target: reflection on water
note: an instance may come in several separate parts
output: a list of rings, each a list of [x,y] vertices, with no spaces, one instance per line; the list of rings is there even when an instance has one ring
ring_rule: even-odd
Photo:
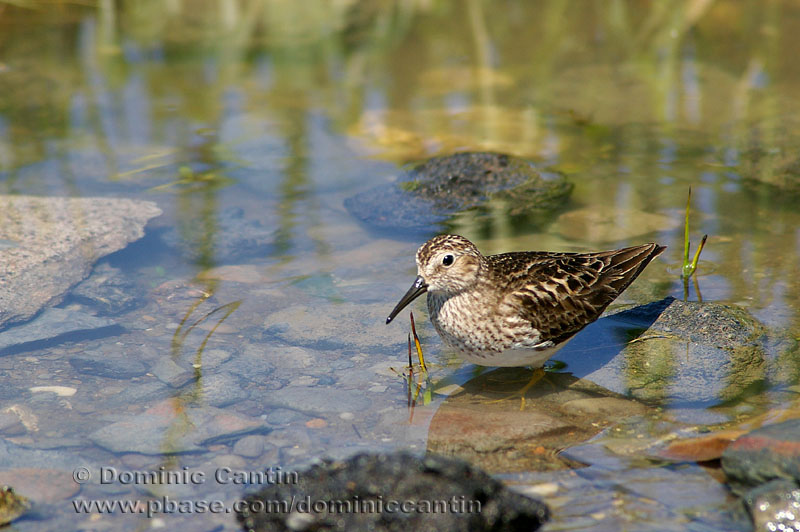
[[[751,3],[692,0],[680,4],[621,2],[588,6],[577,2],[281,2],[273,1],[162,3],[124,1],[81,4],[0,1],[0,176],[3,193],[61,196],[118,196],[153,200],[163,211],[143,241],[103,260],[133,281],[139,306],[111,317],[125,331],[113,338],[86,337],[0,358],[0,443],[9,445],[2,468],[16,468],[38,455],[43,468],[71,471],[77,463],[133,469],[269,465],[295,466],[325,453],[337,456],[359,449],[426,448],[428,423],[444,399],[418,406],[409,426],[405,382],[389,370],[406,362],[406,327],[382,323],[414,269],[413,253],[424,238],[397,230],[375,231],[348,215],[343,200],[396,177],[401,165],[457,150],[493,150],[520,155],[567,176],[575,186],[568,208],[542,222],[504,216],[505,208],[460,213],[445,228],[462,233],[488,253],[527,249],[588,250],[656,241],[670,246],[661,262],[647,269],[619,303],[642,303],[670,296],[681,298],[682,217],[688,185],[693,187],[692,231],[710,234],[696,278],[704,300],[742,306],[768,329],[760,352],[733,349],[726,359],[654,339],[633,344],[616,362],[579,374],[580,354],[598,349],[592,327],[579,335],[564,354],[568,372],[595,379],[615,392],[654,402],[679,421],[769,420],[771,409],[789,409],[787,395],[798,380],[800,326],[800,174],[797,161],[800,80],[793,54],[799,8],[791,2]],[[458,370],[427,323],[418,329],[435,376],[466,384],[470,370]],[[58,510],[53,518],[20,521],[20,529],[53,530],[75,513]],[[691,376],[708,394],[682,403],[674,400]],[[74,398],[29,392],[32,385],[76,387]],[[221,492],[234,499],[242,490],[210,485],[183,488],[185,494]],[[68,298],[63,305],[80,312],[102,314],[100,306]],[[136,527],[135,520],[103,514],[113,528]],[[99,485],[83,485],[82,497],[108,496]],[[230,516],[215,516],[212,522],[231,529]],[[70,363],[77,356],[94,358],[94,365]],[[688,373],[686,359],[708,365]],[[49,499],[63,502],[73,495],[67,489]],[[635,426],[657,433],[658,421]],[[125,360],[143,369],[133,378]],[[698,300],[699,289],[689,286],[688,299]]]

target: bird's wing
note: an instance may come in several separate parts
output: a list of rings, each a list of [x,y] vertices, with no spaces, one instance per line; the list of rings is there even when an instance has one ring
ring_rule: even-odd
[[[647,244],[618,250],[593,253],[510,253],[486,257],[492,264],[493,271],[508,283],[509,289],[503,303],[515,309],[541,333],[540,341],[558,343],[567,339],[600,316],[607,306],[622,293],[652,259],[659,255],[665,248],[656,244]]]

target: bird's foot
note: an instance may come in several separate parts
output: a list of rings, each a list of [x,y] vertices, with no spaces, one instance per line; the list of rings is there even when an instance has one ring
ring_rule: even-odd
[[[520,397],[521,402],[520,407],[520,411],[524,410],[526,402],[526,394],[532,387],[545,377],[545,369],[541,367],[533,370],[531,377],[527,383],[519,390],[505,397],[488,402],[491,403],[497,403],[517,397]]]

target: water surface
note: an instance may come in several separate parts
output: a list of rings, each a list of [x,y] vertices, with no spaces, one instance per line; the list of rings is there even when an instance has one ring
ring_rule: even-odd
[[[715,427],[793,407],[800,339],[800,181],[797,159],[800,76],[794,54],[800,12],[792,2],[691,1],[684,4],[516,2],[291,3],[253,0],[241,3],[88,3],[0,2],[0,183],[3,194],[127,197],[155,201],[165,214],[150,223],[144,239],[100,261],[96,271],[126,279],[138,304],[112,317],[125,331],[111,336],[72,339],[0,358],[0,408],[24,421],[1,433],[12,468],[37,468],[34,486],[56,486],[36,514],[14,523],[17,530],[59,530],[68,527],[235,529],[232,514],[173,513],[148,522],[140,515],[76,513],[76,499],[234,501],[247,490],[226,471],[295,470],[318,456],[344,457],[358,450],[426,449],[429,423],[445,398],[439,394],[409,412],[406,383],[398,375],[407,359],[407,317],[385,327],[383,319],[414,278],[414,250],[428,237],[445,229],[464,234],[487,253],[526,249],[591,250],[655,241],[670,247],[618,301],[622,304],[685,296],[678,274],[683,251],[683,210],[689,185],[693,189],[692,242],[709,233],[696,281],[688,286],[687,299],[741,305],[766,326],[772,339],[762,378],[734,401],[687,402],[667,392],[655,406],[673,420]],[[375,230],[355,220],[342,205],[347,197],[394,179],[404,165],[459,150],[492,150],[515,154],[567,175],[576,187],[567,206],[543,220],[508,218],[499,211],[478,218],[467,212],[427,234]],[[693,465],[678,471],[634,460],[619,467],[646,480],[699,486],[692,505],[662,486],[668,516],[643,512],[633,501],[629,514],[635,526],[667,519],[676,526],[696,516],[721,512],[726,490],[707,491],[708,474]],[[480,371],[443,350],[419,303],[413,307],[435,382],[464,385]],[[100,470],[203,472],[204,481],[159,485],[97,481]],[[145,368],[139,376],[117,378],[78,371],[69,360],[85,353],[133,360]],[[605,525],[590,506],[569,510],[554,498],[554,528],[591,529]],[[663,426],[638,420],[618,432],[657,437]],[[591,352],[593,337],[588,329],[562,359]],[[60,306],[96,315],[103,309],[69,296]],[[75,387],[73,397],[30,391],[31,386]],[[70,476],[79,467],[89,467],[96,480],[78,486]],[[522,474],[511,482],[545,485],[554,479]],[[595,476],[587,489],[618,494]]]

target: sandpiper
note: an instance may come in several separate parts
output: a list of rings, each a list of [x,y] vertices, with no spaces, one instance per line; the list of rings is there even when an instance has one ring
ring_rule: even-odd
[[[469,362],[485,366],[531,366],[539,368],[585,326],[598,319],[606,307],[623,292],[653,259],[667,247],[652,243],[603,252],[573,253],[531,251],[483,256],[472,242],[461,236],[448,234],[434,237],[419,248],[416,254],[418,277],[387,318],[388,324],[405,306],[427,291],[427,305],[431,321],[444,343]]]

